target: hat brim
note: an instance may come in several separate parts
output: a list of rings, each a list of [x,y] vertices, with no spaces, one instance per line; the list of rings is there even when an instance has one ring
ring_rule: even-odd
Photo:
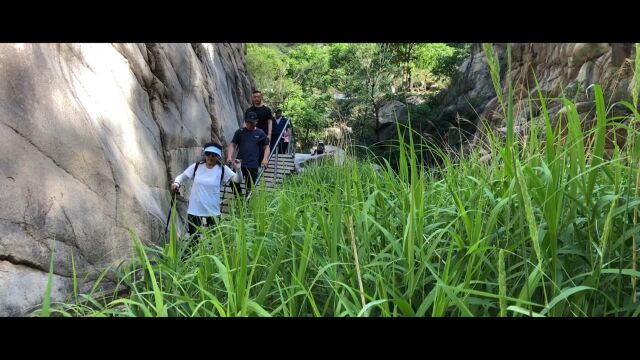
[[[219,156],[222,156],[222,153],[221,149],[218,148],[213,146],[210,146],[204,149],[205,154],[206,152],[210,152],[215,154]]]

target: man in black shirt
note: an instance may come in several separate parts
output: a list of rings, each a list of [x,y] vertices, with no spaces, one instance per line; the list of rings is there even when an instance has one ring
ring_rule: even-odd
[[[267,141],[270,142],[272,137],[272,124],[273,118],[271,109],[262,103],[262,93],[258,90],[254,90],[252,94],[252,106],[245,111],[245,113],[250,112],[254,112],[257,116],[258,119],[257,128],[261,129],[265,133],[267,137]]]
[[[242,161],[241,171],[245,178],[246,190],[244,196],[249,194],[258,175],[258,169],[261,165],[265,170],[268,166],[269,150],[269,142],[264,132],[256,127],[258,119],[256,114],[252,112],[245,113],[245,127],[236,131],[231,142],[228,147],[227,156],[227,163],[231,163],[236,147],[239,147],[237,158]],[[242,191],[232,183],[236,196],[240,196]],[[259,161],[262,154],[262,162]]]

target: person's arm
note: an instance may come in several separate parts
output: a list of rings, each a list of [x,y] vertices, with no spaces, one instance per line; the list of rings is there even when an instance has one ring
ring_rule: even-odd
[[[261,164],[263,168],[264,169],[266,170],[268,166],[268,161],[270,149],[269,143],[268,143],[264,145],[264,148],[263,153],[264,151],[263,159]]]
[[[270,143],[272,135],[272,131],[274,119],[271,109],[268,107],[266,107],[267,113],[268,114],[267,119],[268,122],[267,127],[268,127],[267,138],[268,143]]]
[[[229,163],[231,163],[233,159],[232,158],[233,154],[235,153],[236,145],[234,142],[231,142],[228,147],[227,152],[227,158],[226,162]]]
[[[233,170],[225,165],[225,180],[224,178],[223,181],[226,185],[230,179],[231,180],[236,183],[242,183],[244,180],[243,175],[241,169],[241,160],[237,159],[232,163],[235,170]],[[232,174],[234,175],[229,175]]]
[[[234,166],[236,170],[235,177],[234,175],[233,181],[237,183],[241,183],[245,181],[244,180],[243,174],[241,170],[241,160],[237,159],[236,159],[234,163]]]
[[[186,180],[191,178],[191,173],[192,175],[195,165],[196,164],[191,164],[184,172],[177,176],[171,186],[171,191],[176,191],[182,183]]]

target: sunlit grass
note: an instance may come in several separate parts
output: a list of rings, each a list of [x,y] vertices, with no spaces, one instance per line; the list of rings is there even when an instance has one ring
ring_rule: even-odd
[[[637,302],[637,236],[640,226],[637,222],[640,149],[637,131],[637,95],[633,104],[622,102],[632,115],[617,119],[609,116],[601,88],[596,85],[596,121],[594,129],[583,130],[574,103],[567,99],[544,99],[540,93],[533,94],[542,110],[537,120],[545,124],[543,134],[534,132],[525,140],[513,135],[513,96],[510,85],[508,95],[500,93],[508,130],[505,141],[489,136],[491,161],[483,163],[478,149],[453,165],[441,152],[443,168],[425,168],[420,160],[425,141],[420,136],[398,137],[399,162],[395,168],[386,159],[372,158],[370,162],[350,159],[341,164],[327,163],[307,168],[273,193],[258,191],[247,206],[236,205],[216,230],[202,231],[193,252],[188,252],[187,239],[179,239],[175,227],[171,225],[168,243],[162,247],[143,247],[132,232],[136,251],[131,264],[119,277],[130,290],[127,298],[88,301],[92,305],[54,304],[43,312],[68,316],[537,316],[639,316],[640,308]],[[609,155],[605,150],[605,136],[617,127],[627,129],[627,147],[619,149],[615,141]],[[566,124],[566,132],[554,123],[547,111],[548,102],[561,101],[567,109],[561,122]],[[491,65],[495,85],[500,86],[498,66]]]

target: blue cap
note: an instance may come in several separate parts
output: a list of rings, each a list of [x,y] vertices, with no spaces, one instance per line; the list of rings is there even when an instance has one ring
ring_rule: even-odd
[[[222,150],[217,147],[213,146],[209,146],[204,149],[204,153],[209,152],[216,154],[221,157],[222,157]]]
[[[257,122],[258,120],[257,114],[253,112],[247,112],[245,115],[245,121],[252,122]]]

